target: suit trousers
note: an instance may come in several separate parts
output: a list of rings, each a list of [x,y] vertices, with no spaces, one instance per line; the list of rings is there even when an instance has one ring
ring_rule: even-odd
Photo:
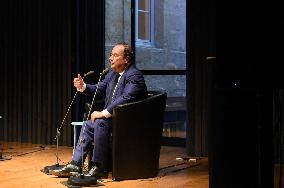
[[[111,123],[111,119],[96,119],[93,124],[90,120],[85,122],[83,125],[85,128],[85,130],[82,126],[79,139],[73,155],[72,160],[78,162],[78,163],[82,163],[82,145],[83,147],[83,159],[84,161],[86,157],[88,152],[92,147],[92,142],[94,143],[93,152],[92,162],[99,164],[102,168],[102,169],[107,170],[108,168],[108,158],[110,149],[110,145]],[[85,140],[82,144],[81,140],[83,139]]]

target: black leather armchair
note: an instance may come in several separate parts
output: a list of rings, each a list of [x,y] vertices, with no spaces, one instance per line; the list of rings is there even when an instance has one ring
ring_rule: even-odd
[[[114,109],[113,114],[112,147],[112,171],[113,179],[118,180],[133,179],[148,178],[157,176],[159,167],[160,147],[160,143],[163,126],[164,115],[166,104],[167,94],[164,92],[152,92],[154,91],[148,93],[148,98],[143,100],[118,106]]]
[[[149,178],[157,176],[159,168],[160,144],[162,133],[167,94],[164,92],[154,91],[150,91],[147,98],[139,101],[117,106],[113,112],[112,120],[113,122],[111,142],[111,154],[110,158],[112,165],[112,175],[114,180],[138,179],[145,178]],[[90,109],[90,104],[86,103],[85,107],[87,112]],[[88,157],[89,162],[90,162],[92,151]]]

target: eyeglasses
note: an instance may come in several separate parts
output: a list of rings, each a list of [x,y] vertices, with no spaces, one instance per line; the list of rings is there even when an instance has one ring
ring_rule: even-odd
[[[110,53],[110,57],[113,56],[113,57],[117,57],[122,56],[122,55],[114,53]]]

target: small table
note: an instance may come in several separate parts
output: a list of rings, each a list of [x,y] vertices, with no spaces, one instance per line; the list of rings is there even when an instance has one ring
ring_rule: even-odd
[[[78,131],[81,126],[82,128],[82,126],[84,122],[84,121],[80,122],[71,122],[71,124],[73,127],[74,132],[73,136],[74,140],[73,153],[74,155],[74,153],[78,139],[79,135],[79,131]],[[91,163],[92,153],[93,152],[88,152],[88,156],[87,154],[88,160],[88,170],[92,169],[90,168],[92,167],[90,161]]]
[[[78,130],[80,126],[81,128],[84,122],[83,121],[81,122],[71,122],[71,124],[73,127],[73,132],[74,130],[73,137],[74,139],[73,144],[74,142],[73,148],[74,146],[73,152],[74,154],[74,149],[75,149],[78,138],[78,132],[79,134]]]

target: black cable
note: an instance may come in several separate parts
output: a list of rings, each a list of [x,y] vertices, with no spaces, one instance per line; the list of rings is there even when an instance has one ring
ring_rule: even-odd
[[[187,157],[183,157],[182,160],[184,161],[188,161],[186,162],[179,163],[177,164],[171,165],[164,167],[159,168],[159,171],[169,168],[182,165],[188,163],[189,163],[189,159],[191,158]],[[198,160],[201,160],[200,156],[199,158],[196,158],[196,162]]]
[[[165,167],[159,168],[159,171],[173,167],[179,166],[187,163],[183,162],[182,163],[174,164],[175,165],[170,165]]]
[[[21,156],[33,153],[37,152],[42,151],[45,149],[43,148],[44,149],[34,150],[36,151],[31,151],[19,154],[13,156]]]
[[[199,163],[196,164],[192,165],[182,168],[178,169],[177,169],[167,172],[163,173],[160,177],[159,175],[159,178],[166,176],[167,174],[176,172],[184,170],[190,168],[195,167],[199,165]]]
[[[13,154],[6,157],[9,157],[21,156],[26,155],[32,153],[33,153],[45,150],[45,147],[44,146],[40,146],[39,145],[40,149],[32,151],[30,151],[18,154]],[[14,151],[16,152],[6,152],[11,154],[12,153],[18,153],[18,151]],[[8,148],[11,149],[15,149],[13,148]],[[3,153],[3,148],[2,151]]]

